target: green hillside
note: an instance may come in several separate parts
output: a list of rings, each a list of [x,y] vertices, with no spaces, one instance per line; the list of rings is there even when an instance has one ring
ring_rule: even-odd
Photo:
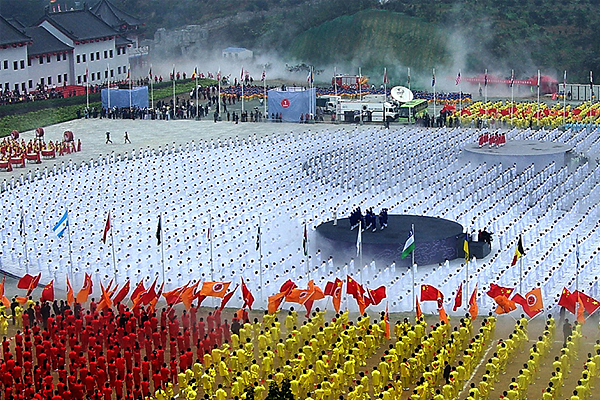
[[[289,48],[290,55],[298,59],[319,64],[338,64],[346,62],[357,66],[360,65],[368,71],[385,65],[410,66],[416,70],[428,70],[435,66],[440,66],[453,63],[448,53],[445,38],[435,25],[425,22],[417,18],[398,13],[380,10],[366,10],[349,16],[342,16],[310,29],[295,38]]]

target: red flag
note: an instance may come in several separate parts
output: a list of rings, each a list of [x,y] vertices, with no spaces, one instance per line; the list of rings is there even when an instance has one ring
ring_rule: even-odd
[[[490,285],[490,289],[487,291],[487,295],[494,299],[499,296],[504,296],[508,299],[513,292],[515,288],[510,288],[502,287],[493,283],[491,284]]]
[[[444,294],[436,288],[430,285],[421,285],[421,301],[437,301],[438,305],[440,309],[444,299]]]
[[[124,299],[127,295],[129,293],[130,287],[130,282],[128,279],[127,281],[120,290],[117,294],[113,300],[114,304],[119,303],[124,300]]]
[[[568,289],[564,287],[559,300],[558,305],[564,307],[573,314],[577,313],[576,312],[576,306],[578,299],[577,293],[571,293]]]
[[[202,284],[202,288],[199,293],[204,296],[211,297],[218,297],[223,298],[225,295],[229,286],[230,286],[231,282],[205,282]]]
[[[34,281],[35,277],[29,274],[25,274],[19,281],[17,285],[17,288],[22,289],[29,289],[33,281]]]
[[[36,276],[34,277],[32,281],[31,281],[27,292],[26,297],[29,297],[33,291],[38,285],[41,277],[41,272]]]
[[[471,315],[471,319],[473,320],[477,317],[478,313],[477,296],[477,283],[470,297],[469,302],[469,314]]]
[[[341,297],[342,291],[343,281],[338,278],[336,278],[334,282],[327,282],[324,293],[326,295],[332,296],[332,302],[337,314],[339,313],[341,301]]]
[[[151,313],[152,311],[152,314],[155,310],[156,305],[159,299],[162,294],[164,287],[164,282],[162,282],[156,297],[150,301],[149,308]]]
[[[107,216],[106,222],[104,227],[102,239],[101,239],[104,244],[106,244],[107,236],[108,233],[111,228],[110,213],[110,211]]]
[[[157,298],[157,294],[155,290],[157,281],[157,276],[151,286],[151,287],[142,294],[141,297],[140,301],[142,305],[146,305],[150,303],[152,299]]]
[[[51,280],[43,289],[41,294],[40,301],[44,301],[53,302],[54,300],[54,291],[53,280]]]
[[[463,286],[462,281],[458,288],[455,299],[453,309],[454,312],[459,308],[462,306],[463,294]]]
[[[180,302],[183,291],[185,291],[191,282],[186,283],[183,287],[181,287],[168,292],[164,292],[162,295],[165,299],[168,305],[174,305]]]
[[[242,295],[244,302],[244,303],[243,307],[247,307],[251,310],[252,309],[252,305],[254,301],[254,297],[253,296],[247,287],[244,281],[243,276],[241,279],[241,285]]]
[[[236,285],[234,289],[225,294],[225,295],[222,299],[220,307],[220,311],[222,311],[233,295],[237,289],[239,285]]]
[[[68,276],[66,279],[67,281],[67,304],[69,304],[71,306],[74,302],[75,301],[74,292],[69,280]]]
[[[369,289],[368,291],[370,296],[371,302],[374,305],[378,305],[385,297],[386,299],[386,290],[385,286],[381,286],[378,288],[373,290]]]
[[[87,302],[89,296],[92,292],[93,285],[92,283],[91,276],[86,273],[85,272],[84,283],[81,289],[78,293],[76,299],[78,303],[82,304],[86,302]]]
[[[593,314],[600,306],[600,303],[596,300],[580,291],[577,291],[573,294],[577,294],[579,298],[581,300],[586,311],[589,315]]]
[[[360,297],[362,297],[365,291],[363,287],[357,282],[352,278],[349,276],[347,276],[347,287],[346,292],[351,295],[357,299]]]
[[[297,288],[297,286],[294,282],[289,279],[281,286],[280,291],[280,293],[286,293],[292,290],[293,289]]]
[[[418,297],[416,297],[416,320],[419,321],[422,317],[423,314],[422,313]]]
[[[6,307],[10,307],[10,303],[4,293],[5,293],[4,289],[6,276],[3,276],[2,283],[1,281],[0,288],[0,300],[3,304]]]
[[[137,298],[143,294],[146,290],[144,286],[144,283],[143,278],[138,284],[134,290],[130,298],[132,302],[135,302]]]

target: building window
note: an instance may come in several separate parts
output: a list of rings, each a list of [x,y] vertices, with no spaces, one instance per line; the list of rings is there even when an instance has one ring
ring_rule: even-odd
[[[109,57],[112,58],[113,58],[113,52],[112,48],[109,52]]]
[[[40,78],[40,85],[42,88],[46,85],[45,84],[44,78]]]
[[[25,69],[25,64],[24,60],[20,60],[20,69]]]
[[[51,56],[49,55],[48,54],[46,59],[47,63],[50,63],[51,61]]]
[[[125,46],[122,50],[122,53],[125,54],[126,54],[126,52],[127,48]]]
[[[28,58],[28,66],[31,67],[32,63],[32,59],[30,58]]]
[[[3,67],[4,69],[8,69],[8,60],[4,60]]]
[[[85,64],[86,60],[86,54],[83,54],[82,57],[82,62],[84,62]]]
[[[33,88],[33,82],[34,81],[30,80],[28,82],[28,88],[31,89]]]
[[[107,59],[108,57],[108,51],[106,50],[104,50],[104,59]]]
[[[108,77],[108,70],[105,70],[104,73],[104,79],[107,79]]]
[[[22,92],[26,92],[26,86],[25,82],[22,82],[21,85]]]
[[[14,88],[14,89],[17,93],[19,90],[19,84],[17,83],[15,83]]]
[[[68,81],[67,77],[69,76],[65,73],[64,75],[63,73],[63,82],[67,83]]]
[[[16,70],[18,69],[18,61],[14,61],[13,64],[13,69]]]
[[[94,61],[94,53],[90,53],[90,61]]]
[[[80,76],[78,76],[77,79],[78,84],[81,84],[82,82],[82,77]]]
[[[83,82],[86,83],[87,81],[87,75],[83,75]]]
[[[96,52],[96,59],[99,60],[100,60],[100,52],[98,52],[100,51]]]
[[[62,83],[62,76],[60,75],[57,76],[57,81],[58,83]]]
[[[110,73],[111,78],[114,78],[114,70],[112,69],[111,68]]]
[[[77,55],[76,58],[76,63],[80,63],[80,55]]]
[[[39,63],[40,65],[44,63],[44,60],[43,56],[39,58]]]
[[[52,85],[52,77],[48,77],[48,85]]]
[[[62,60],[65,61],[66,61],[67,57],[67,55],[68,54],[64,53],[62,55]]]
[[[119,65],[118,70],[118,74],[121,74],[121,68]]]
[[[61,56],[59,53],[57,56],[57,62],[60,62],[61,60]]]

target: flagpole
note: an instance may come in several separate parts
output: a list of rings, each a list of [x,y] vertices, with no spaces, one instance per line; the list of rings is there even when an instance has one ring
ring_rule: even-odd
[[[513,119],[514,101],[514,70],[515,69],[511,70],[511,128],[513,124]]]
[[[359,89],[359,100],[362,101],[362,83],[361,85],[362,78],[362,74],[361,67],[359,67],[359,79],[358,83]],[[360,123],[362,126],[363,122],[363,112],[362,107],[361,105],[360,116]]]
[[[108,63],[107,66],[107,91],[108,105],[108,109],[112,108],[111,107],[110,90],[110,67]]]
[[[575,275],[576,281],[576,290],[578,290],[579,274],[580,263],[579,256],[578,237],[578,235],[576,235],[576,277]]]
[[[359,257],[359,271],[362,271],[363,263],[362,244],[362,221],[363,220],[359,221],[359,233],[357,234],[361,235],[361,239],[359,243],[359,249],[358,247]]]
[[[519,272],[520,276],[519,283],[519,288],[521,294],[523,291],[522,287],[523,275],[523,262],[522,257],[523,259],[522,255],[519,260]]]
[[[23,242],[25,257],[25,265],[26,273],[29,274],[29,265],[28,254],[27,241],[26,236],[27,236],[25,228],[24,211],[22,207],[21,210],[21,221],[22,221],[21,225],[21,229],[23,238]]]
[[[71,280],[74,280],[73,273],[73,261],[72,256],[71,239],[70,226],[68,212],[67,210],[67,229],[69,245],[69,250],[70,266],[70,270]]]
[[[132,103],[132,76],[131,71],[130,64],[128,64],[128,69],[129,87],[129,105],[130,111],[131,113]]]
[[[384,101],[388,100],[387,99],[387,69],[388,68],[384,67]],[[384,108],[384,114],[385,112],[385,106]]]
[[[261,303],[263,300],[263,294],[264,290],[263,285],[262,262],[262,240],[261,223],[261,219],[259,214],[258,220],[259,218],[258,229],[258,233],[257,244],[259,252],[259,279],[261,290]]]
[[[484,92],[484,125],[487,125],[487,97],[488,91],[487,93],[488,74],[488,70],[486,67],[485,71]]]
[[[154,109],[154,101],[153,84],[153,78],[152,74],[150,74],[150,78],[151,94],[151,108]],[[152,65],[151,63],[150,70],[152,70]]]
[[[566,82],[567,72],[565,69],[564,73],[563,88],[563,125],[567,124],[566,123],[566,98],[567,94],[566,89]]]
[[[113,234],[112,221],[111,222],[110,228],[111,234],[111,243],[112,249],[113,265],[115,282],[117,282],[117,273],[116,260],[114,244],[114,238]],[[110,220],[110,211],[109,213],[109,222]],[[163,280],[164,282],[164,278],[163,276]]]
[[[173,74],[172,78],[173,84],[173,119],[175,119],[176,113],[176,86],[175,82],[176,76],[175,66],[173,64]]]
[[[310,279],[310,268],[308,258],[309,251],[308,250],[309,246],[308,241],[308,235],[306,235],[306,244],[305,257],[306,263],[307,277],[309,281]],[[304,232],[307,232],[306,227],[306,222],[304,222]]]
[[[263,107],[264,109],[263,114],[266,118],[267,112],[267,100],[266,81],[266,71],[263,80]]]
[[[468,296],[469,294],[469,265],[470,261],[468,257],[466,260],[466,280],[465,278],[466,286],[466,292]]]
[[[218,76],[217,74],[218,80],[218,107],[219,115],[221,112],[221,78],[220,67],[219,65]]]
[[[90,110],[89,109],[89,82],[88,69],[86,65],[86,109]]]
[[[213,257],[212,232],[212,217],[210,213],[209,216],[209,233],[208,237],[210,248],[210,254],[211,274],[211,280],[214,281],[214,268]]]
[[[435,68],[433,68],[433,79],[434,95],[434,99],[433,104],[434,110],[433,114],[434,118],[434,124],[435,126],[436,112],[436,102],[437,98],[436,89],[435,70]]]
[[[242,84],[242,102],[241,111],[243,114],[244,110],[244,71],[242,66],[242,74],[241,78]]]
[[[337,68],[338,67],[334,66],[334,92],[336,97],[338,95],[337,84]]]
[[[198,93],[198,76],[197,67],[196,65],[195,74],[195,85],[196,103],[196,120],[199,120],[199,112]],[[220,98],[220,94],[219,92],[219,96]]]
[[[160,235],[161,249],[161,253],[162,273],[162,279],[164,283],[165,281],[165,270],[164,251],[163,228],[162,227],[162,213],[160,213],[159,216],[159,220],[161,224],[160,229],[159,235]]]
[[[459,79],[459,110],[460,108],[459,115],[459,122],[462,110],[462,91],[461,89],[462,81],[463,80]],[[461,75],[461,71],[459,68],[459,78]]]
[[[538,68],[538,102],[537,111],[538,129],[540,125],[540,71]]]
[[[412,282],[412,289],[413,305],[413,309],[416,314],[416,302],[415,281],[415,257],[416,243],[415,247],[411,253],[411,260]],[[415,243],[415,236],[414,224],[411,224],[411,228],[413,236],[413,243]]]
[[[411,89],[411,85],[410,72],[410,67],[408,67],[407,75],[408,85],[409,90]],[[409,124],[410,122],[410,112],[409,114]]]

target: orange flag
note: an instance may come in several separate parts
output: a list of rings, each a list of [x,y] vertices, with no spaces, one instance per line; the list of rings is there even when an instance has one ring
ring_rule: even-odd
[[[168,305],[173,305],[178,304],[181,300],[181,295],[187,288],[191,282],[188,282],[182,287],[172,290],[168,292],[164,292],[162,295],[165,299]]]
[[[200,291],[200,295],[211,297],[216,297],[223,298],[227,292],[229,286],[230,286],[231,282],[204,282]]]
[[[191,306],[192,303],[196,296],[196,290],[199,285],[199,280],[198,282],[182,291],[180,295],[180,301],[183,303],[187,310],[190,310]]]
[[[471,316],[471,320],[477,319],[476,318],[478,314],[477,295],[477,283],[470,297],[469,304],[469,313]]]
[[[338,312],[339,314],[341,303],[342,289],[343,285],[343,281],[338,278],[336,278],[332,295],[332,303],[337,314]]]
[[[67,305],[68,303],[70,307],[74,302],[75,301],[74,292],[68,277],[67,278]]]
[[[584,311],[585,309],[583,301],[582,302],[581,298],[578,298],[577,316],[576,318],[578,323],[582,324],[585,322]]]
[[[438,309],[439,315],[439,320],[445,322],[447,325],[449,322],[449,321],[446,313],[444,308],[442,307]]]
[[[143,294],[146,290],[144,286],[144,283],[143,278],[138,284],[134,290],[130,298],[132,302],[135,302],[137,298]]]
[[[494,300],[498,305],[498,306],[495,311],[497,314],[501,314],[508,313],[513,311],[517,309],[515,302],[511,300],[509,300],[506,296],[502,295],[495,297]]]
[[[54,291],[53,280],[51,280],[43,289],[41,294],[40,301],[45,302],[43,301],[53,302],[54,300]]]
[[[0,285],[0,300],[5,307],[10,307],[10,303],[7,297],[5,296],[4,291],[5,283],[5,279],[6,277],[4,276]]]
[[[107,290],[103,285],[104,284],[100,283],[101,291],[101,300],[97,306],[97,310],[100,311],[105,308],[109,308],[112,307],[112,302],[110,294]]]
[[[271,314],[275,313],[279,308],[286,295],[286,293],[285,292],[281,292],[269,297],[268,298],[268,313]]]
[[[418,297],[416,297],[416,320],[419,321],[422,317],[423,316],[420,305]]]
[[[92,292],[92,281],[90,276],[86,272],[85,274],[84,283],[82,288],[78,293],[76,299],[78,303],[82,304],[86,302],[87,302],[89,296]]]
[[[150,312],[154,313],[156,305],[159,299],[162,294],[164,287],[164,282],[162,282],[156,297],[150,301],[149,306]]]

